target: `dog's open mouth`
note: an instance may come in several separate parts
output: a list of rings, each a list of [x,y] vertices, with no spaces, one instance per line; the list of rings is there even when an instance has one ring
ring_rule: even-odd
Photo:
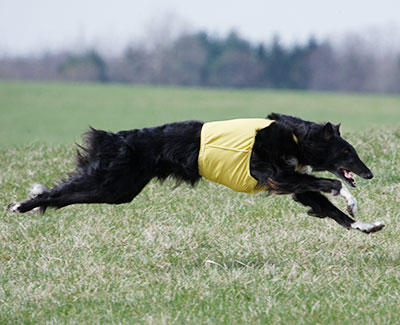
[[[352,187],[355,187],[356,185],[356,183],[353,175],[352,172],[343,168],[340,168],[340,174],[344,180],[345,179]]]

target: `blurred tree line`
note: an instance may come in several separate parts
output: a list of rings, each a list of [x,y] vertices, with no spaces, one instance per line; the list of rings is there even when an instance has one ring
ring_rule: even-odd
[[[14,58],[10,57],[0,58],[0,79],[57,80],[107,82],[166,85],[217,87],[292,89],[388,93],[400,93],[400,53],[391,51],[378,51],[365,43],[361,37],[351,36],[343,44],[335,45],[328,41],[320,42],[313,38],[302,44],[286,46],[281,43],[279,37],[275,37],[267,44],[253,44],[233,31],[225,37],[214,37],[204,32],[184,33],[172,40],[158,42],[151,44],[134,44],[127,46],[121,55],[112,57],[102,56],[98,51],[91,49],[79,54],[67,53],[48,53],[38,57]]]

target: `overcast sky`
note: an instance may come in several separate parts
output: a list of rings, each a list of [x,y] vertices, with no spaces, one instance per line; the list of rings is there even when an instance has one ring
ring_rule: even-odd
[[[266,42],[275,34],[279,34],[284,42],[289,43],[303,41],[311,35],[315,35],[319,39],[341,35],[349,31],[362,32],[375,28],[398,32],[400,24],[400,0],[336,0],[332,1],[314,0],[239,0],[146,0],[142,1],[126,0],[0,0],[0,54],[19,54],[36,53],[48,49],[52,50],[66,48],[73,46],[97,46],[106,51],[117,52],[128,42],[143,38],[155,28],[168,25],[166,21],[171,20],[174,26],[190,30],[204,30],[224,36],[230,29],[235,29],[243,36],[257,42]]]

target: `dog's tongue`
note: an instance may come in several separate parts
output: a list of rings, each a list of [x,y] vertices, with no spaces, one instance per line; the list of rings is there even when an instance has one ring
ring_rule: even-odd
[[[344,176],[348,179],[353,179],[353,176],[351,172],[347,170],[344,169]]]

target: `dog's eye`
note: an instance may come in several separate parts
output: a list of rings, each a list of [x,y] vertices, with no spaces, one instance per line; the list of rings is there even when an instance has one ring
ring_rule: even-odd
[[[346,155],[349,155],[351,151],[349,148],[345,148],[347,149],[344,149],[343,153]]]

